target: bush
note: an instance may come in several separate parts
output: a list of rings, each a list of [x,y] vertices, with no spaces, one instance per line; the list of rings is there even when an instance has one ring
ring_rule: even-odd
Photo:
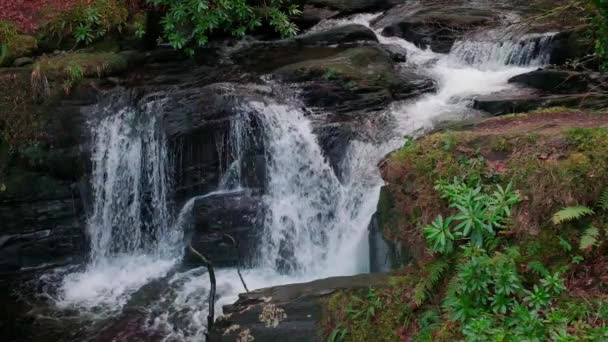
[[[297,27],[289,19],[289,15],[295,15],[300,13],[296,6],[287,4],[284,0],[273,0],[253,3],[247,0],[190,0],[186,1],[178,0],[148,0],[148,2],[166,10],[162,23],[165,39],[176,49],[185,49],[188,53],[193,54],[193,47],[206,45],[210,34],[216,31],[224,31],[229,32],[236,36],[241,36],[266,22],[284,37],[297,34]]]
[[[60,41],[68,37],[74,38],[76,44],[89,44],[113,32],[120,32],[126,24],[128,13],[127,9],[121,1],[117,0],[95,0],[91,1],[83,0],[78,0],[69,10],[61,11],[57,15],[48,14],[46,20],[41,27],[42,31],[46,36],[58,38]]]

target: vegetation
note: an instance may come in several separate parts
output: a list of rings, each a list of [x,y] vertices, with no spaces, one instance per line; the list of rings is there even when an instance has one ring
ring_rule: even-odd
[[[608,1],[604,0],[589,0],[595,8],[595,14],[592,18],[591,21],[595,42],[595,50],[600,60],[601,68],[608,71]]]
[[[608,130],[602,127],[585,127],[586,122],[600,122],[604,117],[600,114],[588,114],[558,108],[488,120],[459,131],[437,132],[414,141],[408,140],[403,148],[391,155],[382,168],[388,186],[383,190],[378,210],[378,221],[386,237],[404,246],[413,255],[414,261],[396,273],[395,280],[385,287],[364,291],[344,291],[332,295],[327,303],[324,323],[326,336],[340,337],[342,341],[378,340],[447,341],[599,341],[608,339],[608,284],[605,276],[608,220],[605,212],[608,207],[608,180],[604,175],[608,154]],[[417,250],[418,245],[426,245],[427,249]]]
[[[56,13],[51,13],[47,14],[48,19],[43,24],[41,29],[47,36],[56,38],[60,41],[68,37],[73,39],[76,44],[89,44],[113,32],[120,32],[126,24],[128,13],[127,9],[120,0],[95,0],[91,1],[83,0],[79,0],[70,9]]]
[[[289,19],[289,15],[296,15],[300,13],[296,6],[283,0],[273,0],[261,2],[253,2],[246,0],[183,1],[179,0],[148,0],[149,3],[165,8],[166,13],[162,21],[165,39],[176,49],[184,49],[191,54],[196,46],[205,46],[209,39],[209,35],[217,31],[227,31],[236,36],[242,36],[246,33],[267,23],[283,36],[290,36],[296,34],[298,29]]]

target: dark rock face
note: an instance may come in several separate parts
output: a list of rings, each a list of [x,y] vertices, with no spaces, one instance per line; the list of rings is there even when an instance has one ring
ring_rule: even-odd
[[[540,69],[534,71],[516,76],[509,80],[510,83],[514,83],[536,89],[544,92],[556,94],[570,94],[581,93],[594,90],[597,91],[607,87],[608,78],[598,74],[566,70],[552,69]]]
[[[260,73],[267,73],[283,66],[308,60],[328,57],[339,53],[348,47],[369,43],[376,43],[377,39],[373,31],[365,26],[353,24],[335,28],[325,31],[317,32],[279,41],[265,41],[255,42],[241,48],[231,54],[230,58],[243,68],[249,71]]]
[[[320,7],[325,7],[333,9],[339,10],[341,14],[347,14],[363,12],[372,12],[385,9],[391,6],[391,1],[387,0],[307,0],[306,2],[309,4]]]
[[[474,101],[473,108],[482,110],[493,115],[500,115],[512,113],[521,113],[537,109],[561,106],[588,108],[594,109],[604,107],[608,101],[608,97],[603,93],[591,93],[587,94],[558,95],[552,94],[547,95],[531,94],[517,95],[513,96],[507,95],[491,95],[478,98]]]
[[[306,4],[301,7],[302,13],[291,20],[299,27],[301,31],[307,30],[320,22],[320,21],[334,17],[340,13],[338,10],[321,7],[313,6],[315,5]]]
[[[250,264],[254,258],[255,247],[261,232],[256,230],[262,227],[263,211],[261,198],[248,191],[239,191],[235,192],[221,193],[197,199],[193,207],[194,219],[194,229],[191,240],[193,247],[198,250],[203,251],[213,262],[216,267],[235,266],[239,260],[244,264]],[[223,235],[228,234],[236,240],[238,246],[234,246],[230,238]]]
[[[421,47],[429,46],[435,52],[448,53],[455,41],[459,39],[467,32],[485,26],[492,25],[497,18],[497,14],[491,10],[457,6],[423,6],[408,4],[404,4],[388,11],[374,23],[375,27],[383,28],[383,34],[389,36],[399,36]]]
[[[211,332],[210,339],[214,341],[233,341],[240,336],[251,336],[257,341],[320,341],[324,339],[320,334],[323,315],[323,298],[339,289],[355,289],[366,288],[370,286],[382,286],[388,284],[388,276],[384,274],[350,276],[329,278],[306,283],[286,285],[257,290],[246,294],[241,294],[235,304],[224,307],[224,317],[218,319]]]
[[[593,53],[593,47],[585,37],[586,33],[579,30],[580,31],[569,31],[561,32],[554,37],[552,41],[552,51],[551,53],[550,64],[555,65],[562,65],[570,60],[575,60]]]

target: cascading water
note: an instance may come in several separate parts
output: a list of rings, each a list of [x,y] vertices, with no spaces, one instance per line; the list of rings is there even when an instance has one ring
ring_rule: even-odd
[[[243,188],[243,159],[246,154],[251,115],[255,115],[261,128],[265,153],[267,182],[263,198],[266,214],[256,267],[243,272],[250,289],[309,280],[324,277],[368,272],[367,228],[376,206],[382,181],[376,165],[384,155],[402,144],[404,135],[415,135],[432,127],[439,120],[457,119],[471,114],[470,101],[477,96],[510,89],[509,78],[547,62],[550,35],[497,43],[464,41],[456,42],[450,54],[438,54],[396,37],[384,37],[376,32],[381,44],[397,44],[408,51],[408,61],[403,65],[433,78],[437,84],[437,91],[413,100],[395,103],[383,114],[393,118],[394,126],[384,129],[391,132],[379,143],[352,141],[343,160],[340,179],[325,159],[309,120],[297,106],[272,101],[242,103],[247,115],[237,116],[231,122],[228,148],[230,159],[219,186],[220,191]],[[132,292],[153,278],[165,275],[179,254],[182,229],[196,198],[186,202],[172,230],[172,220],[167,207],[168,180],[166,170],[168,163],[166,147],[154,111],[155,101],[141,108],[125,107],[103,120],[96,128],[93,167],[95,206],[89,225],[93,248],[91,265],[83,272],[66,277],[61,304],[93,307],[112,304],[120,307]],[[157,302],[148,322],[151,329],[164,331],[169,340],[202,340],[206,327],[208,279],[202,268],[182,273],[177,273],[167,280],[171,290]],[[218,291],[217,312],[222,305],[233,301],[242,289],[235,270],[225,269],[217,271]],[[312,30],[353,23],[368,25],[378,13],[334,21],[325,21]],[[157,215],[150,219],[150,208],[155,208]]]
[[[62,296],[59,305],[65,307],[74,305],[90,309],[105,306],[118,310],[131,293],[152,279],[164,275],[181,253],[181,230],[173,228],[167,198],[170,188],[168,173],[170,163],[165,138],[157,115],[162,109],[162,100],[142,100],[140,107],[129,104],[126,96],[118,97],[112,96],[109,100],[100,104],[96,113],[104,119],[92,126],[92,163],[91,184],[93,192],[93,204],[92,213],[87,222],[87,230],[91,246],[89,263],[84,272],[69,274],[64,280]]]

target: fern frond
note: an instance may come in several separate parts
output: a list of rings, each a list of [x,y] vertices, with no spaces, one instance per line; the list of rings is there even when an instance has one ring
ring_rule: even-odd
[[[594,211],[590,208],[586,206],[578,205],[580,206],[573,206],[564,208],[554,214],[552,218],[552,222],[557,225],[566,222],[579,219],[584,216],[594,214]]]
[[[545,267],[540,261],[534,260],[535,261],[531,261],[527,264],[527,268],[532,272],[538,275],[543,277],[549,274],[549,272]]]
[[[608,210],[608,188],[601,193],[601,194],[599,199],[597,203],[597,206],[601,208],[603,210]]]
[[[590,226],[584,230],[580,240],[579,247],[580,250],[586,250],[595,246],[599,243],[599,239],[598,238],[600,234],[599,230],[592,226]]]
[[[438,258],[424,265],[423,275],[415,287],[412,298],[416,306],[421,306],[429,296],[429,293],[442,278],[450,267],[450,263],[444,258]]]

